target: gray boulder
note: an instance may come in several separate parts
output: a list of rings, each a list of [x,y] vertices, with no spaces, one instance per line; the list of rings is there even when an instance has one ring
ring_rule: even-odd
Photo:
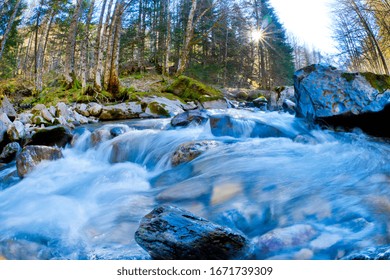
[[[89,113],[87,104],[81,103],[79,104],[77,104],[75,108],[76,112],[80,114],[85,117],[89,117],[90,115],[90,113]]]
[[[175,127],[180,126],[188,126],[190,123],[201,124],[206,122],[208,118],[205,114],[198,110],[190,110],[192,111],[187,111],[177,115],[171,119],[171,125]]]
[[[172,157],[172,166],[176,166],[182,163],[190,162],[191,161],[199,156],[206,151],[210,149],[214,148],[218,146],[218,142],[209,140],[204,140],[202,141],[195,141],[182,144],[177,148]]]
[[[242,258],[246,252],[248,247],[248,240],[243,234],[213,223],[184,210],[171,206],[162,206],[156,208],[142,219],[139,227],[135,234],[135,241],[150,254],[152,258],[157,259],[173,260],[186,259],[233,259]]]
[[[1,114],[5,113],[10,119],[14,120],[17,116],[17,114],[13,106],[5,95],[0,100],[0,114]]]
[[[267,109],[268,104],[268,100],[264,97],[259,97],[254,100],[253,101],[254,106],[262,110],[266,111]]]
[[[21,148],[19,144],[20,143],[14,142],[7,144],[0,155],[0,162],[4,163],[8,163],[15,159],[16,156],[21,152]]]
[[[103,106],[97,103],[93,102],[92,102],[88,104],[88,109],[87,109],[90,116],[98,117],[101,113],[103,108]]]
[[[388,120],[390,115],[390,77],[383,75],[377,75],[370,73],[345,73],[333,67],[325,65],[311,65],[295,72],[294,77],[295,96],[297,101],[297,116],[305,118],[309,120],[333,126],[339,126],[347,128],[359,127],[364,131],[370,134],[381,136],[390,137],[390,126],[383,120]]]
[[[43,146],[27,146],[23,148],[22,152],[18,155],[16,160],[18,175],[22,178],[27,174],[31,172],[38,164],[44,160],[56,160],[63,157],[63,155],[60,148]]]
[[[142,111],[141,105],[135,102],[130,102],[128,103],[122,103],[115,105],[103,106],[102,111],[99,117],[100,120],[117,120],[126,119],[137,118]]]
[[[8,126],[5,124],[0,120],[0,146],[1,148],[1,144],[4,140],[6,136]]]
[[[14,121],[11,125],[8,126],[7,130],[7,134],[10,141],[20,141],[26,137],[26,131],[24,126],[22,122],[18,121]]]

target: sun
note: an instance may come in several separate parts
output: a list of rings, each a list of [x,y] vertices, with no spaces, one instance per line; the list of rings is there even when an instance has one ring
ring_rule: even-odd
[[[251,37],[253,41],[263,41],[265,36],[264,32],[263,31],[263,30],[256,29],[251,31]]]

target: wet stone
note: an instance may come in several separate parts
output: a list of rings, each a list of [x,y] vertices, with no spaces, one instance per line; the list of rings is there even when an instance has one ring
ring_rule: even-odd
[[[248,242],[247,238],[242,234],[226,227],[220,226],[200,217],[196,216],[190,212],[173,206],[161,206],[156,208],[142,219],[139,227],[135,234],[135,241],[150,254],[152,258],[156,259],[173,260],[188,259],[186,260],[205,259],[238,259],[246,253]]]

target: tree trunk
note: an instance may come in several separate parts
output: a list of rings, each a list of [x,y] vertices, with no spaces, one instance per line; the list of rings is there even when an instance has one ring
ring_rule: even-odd
[[[103,21],[107,0],[104,0],[102,8],[100,15],[99,22],[97,30],[97,34],[95,46],[94,59],[95,66],[94,69],[94,89],[101,93],[102,87],[101,74],[101,70],[103,62],[103,52],[101,47],[102,45],[103,35],[102,33]],[[112,0],[110,0],[111,5],[112,4]]]
[[[87,85],[87,78],[88,80],[87,73],[90,73],[87,69],[88,58],[89,50],[88,46],[89,44],[89,31],[90,25],[92,18],[93,12],[94,10],[95,0],[92,0],[89,8],[86,22],[86,26],[85,28],[86,30],[83,42],[82,43],[82,51],[81,56],[82,60],[81,71],[81,79],[83,92],[86,89]]]
[[[108,83],[107,88],[108,91],[113,94],[115,99],[119,92],[120,81],[119,83],[119,60],[120,38],[122,22],[122,17],[124,5],[123,5],[122,1],[118,1],[118,5],[115,11],[115,15],[112,28],[114,29],[114,32],[112,48],[111,63],[110,67]]]
[[[187,66],[188,58],[190,50],[192,37],[193,37],[194,27],[193,23],[196,9],[197,5],[197,0],[192,0],[192,3],[187,23],[185,36],[184,40],[183,45],[178,63],[178,67],[177,69],[176,76],[179,76],[183,74]]]
[[[70,23],[68,36],[67,41],[66,49],[66,53],[64,69],[64,79],[66,83],[68,88],[70,88],[73,86],[75,75],[74,67],[75,59],[75,48],[76,44],[77,26],[80,15],[81,10],[82,0],[77,0],[73,15]]]
[[[169,64],[170,56],[171,32],[171,25],[170,6],[170,0],[166,0],[166,13],[167,17],[166,21],[167,21],[166,31],[165,50],[165,57],[163,67],[163,75],[168,76],[169,74]]]
[[[3,37],[1,41],[0,50],[0,61],[4,50],[8,35],[11,30],[15,19],[20,6],[21,0],[18,0],[16,3],[12,14],[7,25],[7,27],[3,35]]]

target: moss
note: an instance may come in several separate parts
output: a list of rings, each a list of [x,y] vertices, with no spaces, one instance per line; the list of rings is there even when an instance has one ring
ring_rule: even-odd
[[[223,96],[221,92],[217,90],[194,79],[184,76],[180,76],[168,87],[166,88],[166,92],[174,94],[187,101],[196,100],[203,102],[208,101],[217,100],[223,98]]]
[[[359,74],[355,73],[342,73],[341,76],[343,78],[347,81],[350,82],[354,81],[356,77]]]
[[[382,93],[389,89],[390,89],[390,76],[386,75],[380,75],[368,72],[361,73],[361,75],[365,77],[365,79],[369,82],[371,86],[377,90],[378,90],[379,93]]]
[[[149,102],[148,108],[149,108],[151,113],[162,116],[169,117],[170,115],[168,111],[163,107],[165,107],[164,104],[161,104],[157,102],[151,102],[150,104]]]

